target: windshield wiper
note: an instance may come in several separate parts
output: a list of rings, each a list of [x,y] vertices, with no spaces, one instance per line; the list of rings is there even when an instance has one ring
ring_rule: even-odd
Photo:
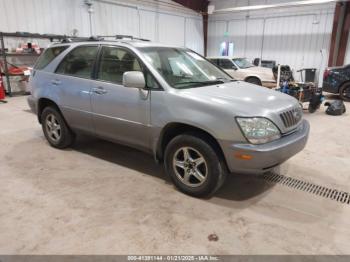
[[[228,82],[238,81],[234,79],[221,78],[217,78],[216,80],[220,80],[224,82],[225,84],[225,81]]]
[[[212,85],[225,83],[225,81],[224,80],[216,79],[218,80],[202,81],[191,81],[179,83],[176,83],[175,86],[189,85],[193,84],[198,85]]]

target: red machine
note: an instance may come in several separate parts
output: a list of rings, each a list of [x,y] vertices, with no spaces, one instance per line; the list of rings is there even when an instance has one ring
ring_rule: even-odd
[[[5,99],[5,89],[3,81],[3,77],[1,71],[0,72],[0,102],[7,102],[3,99]]]

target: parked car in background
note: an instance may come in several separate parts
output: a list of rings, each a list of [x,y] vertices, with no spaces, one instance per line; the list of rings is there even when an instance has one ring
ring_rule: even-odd
[[[255,66],[259,66],[268,68],[272,68],[271,69],[275,67],[277,63],[276,62],[275,60],[261,60],[260,62],[260,58],[255,58],[252,62]]]
[[[245,58],[221,57],[208,57],[207,59],[225,71],[235,79],[245,81],[250,83],[267,87],[271,88],[276,86],[276,80],[273,74],[272,69],[263,67],[255,66]]]
[[[349,101],[350,103],[350,65],[345,65],[341,67],[331,67],[327,68],[324,72],[323,83],[323,91],[335,94],[339,94],[341,98],[345,101]]]
[[[114,142],[137,148],[152,154],[159,163],[164,163],[164,168],[178,189],[190,195],[199,197],[212,194],[223,184],[227,173],[235,172],[244,173],[264,173],[282,163],[303,149],[308,139],[309,125],[303,118],[302,110],[297,100],[287,95],[243,82],[233,80],[230,76],[196,53],[188,49],[161,45],[149,42],[120,40],[122,41],[93,41],[56,44],[46,50],[38,60],[30,79],[31,95],[27,98],[31,108],[37,115],[46,139],[51,146],[61,149],[72,145],[77,133],[87,133]]]

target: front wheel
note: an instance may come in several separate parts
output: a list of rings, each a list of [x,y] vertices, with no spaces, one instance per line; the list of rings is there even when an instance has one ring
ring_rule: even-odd
[[[203,197],[212,195],[223,183],[226,176],[226,170],[223,162],[214,148],[203,139],[196,136],[188,134],[176,136],[168,145],[165,152],[165,168],[167,173],[170,177],[177,188],[182,192],[195,197]]]

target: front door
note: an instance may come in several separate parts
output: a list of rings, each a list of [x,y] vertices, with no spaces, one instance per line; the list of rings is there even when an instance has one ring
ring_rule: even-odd
[[[93,83],[91,101],[95,131],[101,137],[133,145],[144,148],[150,148],[150,91],[142,89],[126,87],[122,86],[123,73],[129,71],[142,71],[140,63],[134,54],[130,51],[121,47],[105,46],[101,48],[100,60],[97,70],[97,78]]]

